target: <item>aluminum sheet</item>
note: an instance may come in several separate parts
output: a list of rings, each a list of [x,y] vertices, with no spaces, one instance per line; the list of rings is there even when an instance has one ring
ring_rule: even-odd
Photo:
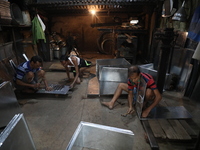
[[[112,95],[114,94],[116,89],[117,89],[119,83],[126,83],[128,78],[128,68],[124,68],[110,67],[103,67],[101,73],[99,81],[99,92],[100,96],[103,95]],[[126,94],[128,93],[124,92],[122,93]]]
[[[99,80],[101,81],[105,81],[118,82],[127,82],[128,76],[128,68],[124,68],[112,67],[103,67],[101,73],[100,72],[100,76]]]
[[[11,82],[7,81],[6,81],[1,84],[0,85],[0,127],[5,127],[9,122],[15,114],[20,113],[22,112],[18,103],[17,99],[13,90],[13,88]]]
[[[187,119],[192,118],[192,115],[186,110],[184,106],[174,106],[170,107],[156,107],[151,111],[146,119],[164,119],[162,118],[169,119]],[[141,119],[143,119],[142,117]]]
[[[136,106],[136,111],[139,118],[141,118],[143,108],[144,98],[145,100],[146,85],[147,85],[143,78],[141,77],[140,76],[140,81],[137,86],[137,97],[136,95],[137,98],[135,108]]]
[[[99,88],[99,96],[104,95],[113,95],[115,92],[117,88],[119,83],[122,83],[120,82],[111,82],[107,81],[103,82],[105,81],[100,81]],[[127,92],[123,91],[122,94],[127,94]]]
[[[96,62],[96,70],[97,78],[99,79],[101,72],[103,67],[112,67],[125,68],[129,68],[131,65],[126,59],[122,58],[119,58],[115,59],[97,59]]]
[[[149,63],[151,64],[147,64],[141,65],[139,67],[141,72],[147,73],[151,75],[152,75],[152,76],[156,82],[157,76],[157,69],[156,71],[153,67],[153,63]],[[167,73],[165,79],[165,88],[168,88],[170,83],[171,77],[171,75]]]
[[[97,77],[99,81],[99,95],[113,95],[119,83],[124,82],[122,83],[126,83],[128,78],[128,69],[131,65],[126,59],[122,58],[118,58],[116,59],[100,59],[96,60],[96,67]],[[128,94],[126,93],[125,93],[123,94]]]
[[[66,149],[67,150],[81,150],[85,148],[86,149],[99,150],[132,150],[133,146],[134,139],[134,135],[132,131],[124,129],[102,125],[87,122],[83,122],[82,120],[77,128],[68,145]]]
[[[36,150],[35,146],[30,133],[27,125],[25,120],[23,116],[23,114],[17,114],[13,116],[13,117],[8,124],[5,129],[1,132],[0,137],[0,150]]]
[[[46,91],[45,88],[40,89],[35,93],[46,94],[51,94],[66,95],[67,94],[69,90],[69,86],[63,85],[53,84],[48,85],[54,89],[50,91]]]

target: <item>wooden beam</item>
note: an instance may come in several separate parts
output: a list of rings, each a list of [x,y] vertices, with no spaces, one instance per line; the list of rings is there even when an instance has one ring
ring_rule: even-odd
[[[148,120],[143,120],[141,121],[145,130],[145,131],[147,134],[150,145],[152,149],[153,150],[159,150],[159,147],[155,138],[152,131],[150,126],[148,122]]]

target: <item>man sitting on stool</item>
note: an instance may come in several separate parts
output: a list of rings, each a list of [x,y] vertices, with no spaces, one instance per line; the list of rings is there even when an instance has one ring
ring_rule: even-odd
[[[16,89],[17,89],[23,92],[28,93],[33,93],[37,91],[40,86],[41,83],[43,81],[45,85],[47,91],[51,90],[51,87],[48,86],[45,76],[45,71],[41,69],[42,63],[43,62],[41,57],[39,56],[33,56],[30,61],[25,62],[19,65],[16,70],[16,74],[14,77],[14,82]],[[40,82],[38,82],[39,80]]]
[[[60,61],[63,66],[65,67],[68,79],[70,80],[70,78],[69,71],[72,71],[74,75],[74,79],[70,86],[70,88],[73,88],[75,83],[81,84],[79,83],[81,83],[80,76],[81,75],[80,68],[85,67],[89,67],[93,64],[89,61],[87,61],[83,59],[73,55],[69,56],[64,55],[60,57]],[[70,69],[71,67],[71,70]]]
[[[145,81],[147,84],[145,96],[145,100],[143,107],[142,117],[147,117],[150,111],[159,103],[162,98],[162,97],[154,81],[153,77],[149,74],[140,72],[139,68],[136,66],[131,66],[128,70],[128,83],[119,83],[119,84],[111,101],[109,102],[101,102],[102,104],[106,106],[110,109],[113,109],[114,105],[118,98],[121,94],[123,90],[127,92],[128,94],[128,98],[129,108],[127,112],[127,114],[130,114],[134,112],[133,106],[133,102],[134,94],[137,94],[133,92],[134,88],[137,88],[138,83],[140,82],[140,78],[142,77]],[[151,103],[148,107],[145,103]]]

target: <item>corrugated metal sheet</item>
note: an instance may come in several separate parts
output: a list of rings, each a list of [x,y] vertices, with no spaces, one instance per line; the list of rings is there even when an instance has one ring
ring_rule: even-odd
[[[109,11],[135,11],[140,10],[141,12],[141,8],[145,6],[155,6],[158,4],[159,4],[165,0],[73,0],[58,1],[56,0],[37,0],[36,2],[30,3],[29,4],[29,5],[37,7],[39,9],[41,9],[50,13],[68,12],[72,13],[74,12],[78,13],[77,12],[83,13],[84,12],[88,12],[88,9],[95,8],[93,9],[98,9],[98,11],[102,11],[101,12],[109,9]]]

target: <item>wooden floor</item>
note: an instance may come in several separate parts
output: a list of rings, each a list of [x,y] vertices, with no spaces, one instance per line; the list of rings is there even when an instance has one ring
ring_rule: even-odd
[[[195,121],[191,118],[187,119],[152,119],[150,120],[142,121],[146,132],[148,136],[148,139],[150,143],[152,149],[159,149],[158,141],[173,142],[184,143],[194,145],[198,142],[199,134],[200,129],[198,124],[194,122]],[[169,106],[174,106],[174,103],[168,101],[168,105],[163,98],[160,103],[160,105]],[[193,147],[193,145],[191,149],[196,149]]]

